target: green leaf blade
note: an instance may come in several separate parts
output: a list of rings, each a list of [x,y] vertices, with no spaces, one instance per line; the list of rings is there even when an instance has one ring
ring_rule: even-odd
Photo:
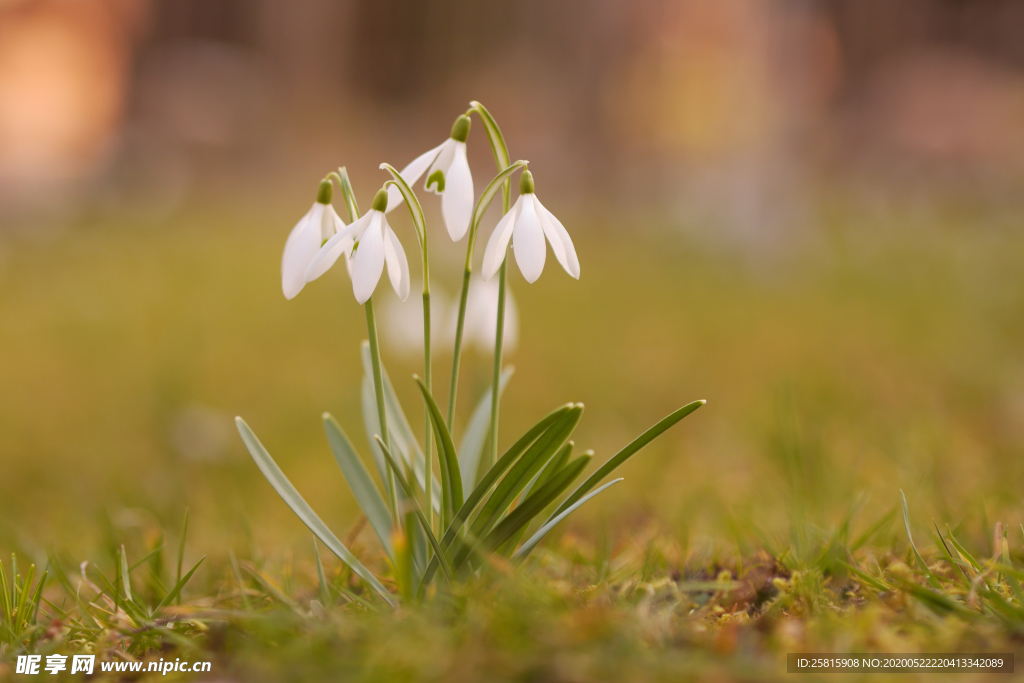
[[[394,558],[390,535],[393,523],[388,507],[350,441],[338,422],[328,413],[324,413],[322,417],[327,436],[333,455],[362,511],[390,557]]]
[[[513,561],[523,561],[547,534],[557,525],[584,504],[605,490],[622,481],[624,478],[617,478],[601,486],[585,495],[556,516],[549,520],[522,545],[512,556]]]
[[[372,587],[389,606],[395,606],[394,598],[379,581],[344,545],[315,513],[286,477],[249,427],[240,417],[236,417],[236,425],[245,444],[256,464],[277,493],[307,527],[337,556],[350,567],[355,574]]]
[[[420,378],[414,377],[424,398],[430,418],[438,448],[441,473],[442,505],[442,527],[446,527],[455,515],[455,511],[461,508],[464,503],[463,490],[458,460],[454,445],[449,431],[438,406],[431,393]]]
[[[705,404],[705,400],[699,400],[690,403],[675,411],[661,420],[627,445],[606,462],[568,497],[555,511],[552,516],[558,515],[596,486],[602,479],[610,474],[630,458],[670,428]]]

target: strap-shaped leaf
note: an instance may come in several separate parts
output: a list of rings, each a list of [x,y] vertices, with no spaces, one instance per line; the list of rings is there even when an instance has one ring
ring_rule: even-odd
[[[485,444],[488,431],[492,390],[488,387],[473,412],[458,450],[458,454],[461,477],[464,485],[471,485],[476,481],[479,462]],[[512,366],[504,368],[499,383],[499,398],[503,392],[514,371]]]
[[[425,461],[422,451],[409,422],[395,392],[385,367],[381,362],[381,368],[388,422],[392,440],[393,454],[401,458],[413,471],[416,483],[421,491],[425,489]],[[368,424],[377,425],[375,398],[372,383],[372,362],[368,342],[364,340],[361,350],[364,372],[364,384],[369,381],[369,387],[364,389],[364,401],[363,405],[364,421]],[[382,480],[386,480],[386,465],[372,435],[380,433],[379,428],[371,432],[367,427],[367,438],[371,445],[375,458],[379,458],[378,466],[382,469]],[[433,478],[433,511],[438,512],[440,508],[440,484]],[[366,402],[366,394],[368,390],[369,405]]]
[[[375,437],[379,444],[386,460],[392,469],[399,484],[405,490],[407,497],[407,504],[411,505],[427,540],[430,544],[439,560],[442,571],[447,578],[451,579],[451,571],[449,565],[431,528],[415,496],[411,485],[408,481],[394,457],[383,443],[379,436]]]
[[[395,602],[390,593],[376,578],[343,544],[317,515],[301,496],[284,474],[245,422],[240,417],[236,417],[236,425],[247,448],[260,470],[279,495],[307,527],[358,576],[373,588],[389,606],[394,606]]]
[[[365,466],[338,422],[328,412],[322,415],[324,426],[332,452],[357,502],[388,554],[393,559],[393,549],[390,536],[393,525],[392,519],[386,504]]]
[[[533,443],[502,480],[484,504],[472,528],[476,536],[483,538],[529,482],[566,442],[580,420],[583,410],[583,404],[575,404],[567,413]]]
[[[525,498],[536,487],[541,486],[548,481],[570,460],[574,446],[574,442],[570,440],[563,445],[548,462],[544,467],[529,483],[524,489],[522,494]],[[593,457],[593,451],[588,450],[583,454],[591,458]]]
[[[674,425],[706,403],[703,399],[690,403],[675,411],[664,418],[646,431],[612,457],[572,493],[553,513],[552,518],[565,510],[598,484],[603,478],[607,476],[635,454]]]
[[[425,401],[438,448],[442,495],[442,528],[446,528],[454,516],[456,510],[460,509],[464,503],[462,483],[456,451],[449,431],[436,402],[427,387],[419,377],[414,377]]]
[[[493,551],[512,538],[515,533],[538,515],[578,478],[589,463],[590,457],[582,456],[568,464],[543,486],[524,500],[498,524],[485,538],[485,546]]]
[[[511,557],[514,562],[523,561],[545,536],[558,524],[574,512],[578,508],[597,495],[608,488],[622,481],[622,478],[617,478],[601,486],[584,496],[560,513],[548,521],[521,546]]]
[[[523,490],[521,497],[525,498],[537,487],[542,486],[567,464],[570,458],[574,447],[574,442],[570,440],[559,449],[538,474],[534,476]],[[497,551],[507,557],[515,550],[522,538],[529,529],[528,525],[523,527]],[[590,460],[593,456],[593,450],[588,450],[583,454]]]
[[[498,479],[511,467],[524,451],[542,434],[549,429],[574,406],[570,403],[559,407],[544,417],[519,438],[488,471],[474,489],[445,532],[441,541],[442,549],[448,550],[461,530],[463,525]],[[420,589],[421,594],[425,587],[431,580],[437,568],[437,561],[435,557],[429,564]]]

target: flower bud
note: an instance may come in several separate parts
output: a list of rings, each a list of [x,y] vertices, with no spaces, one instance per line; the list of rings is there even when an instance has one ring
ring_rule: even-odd
[[[524,170],[520,176],[520,182],[519,184],[520,194],[531,194],[535,192],[535,187],[532,173],[528,170]]]
[[[465,143],[468,137],[471,122],[468,116],[464,115],[460,115],[453,125],[451,132],[450,137],[456,141]]]
[[[330,179],[323,179],[320,184],[318,190],[316,201],[321,204],[330,204],[332,200],[333,190],[333,185]]]
[[[377,194],[374,198],[374,203],[369,207],[375,211],[384,211],[387,207],[387,190],[382,187],[377,190]]]

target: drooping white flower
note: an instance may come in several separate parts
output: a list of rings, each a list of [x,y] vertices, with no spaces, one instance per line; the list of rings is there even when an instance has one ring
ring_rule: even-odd
[[[400,242],[388,223],[384,210],[387,203],[387,192],[383,189],[378,192],[373,201],[371,210],[329,239],[314,255],[305,271],[305,281],[309,282],[319,277],[332,267],[342,255],[346,257],[352,282],[354,295],[359,303],[363,304],[372,296],[386,264],[389,278],[395,291],[402,300],[407,299],[410,289],[410,277],[407,259]]]
[[[446,227],[452,239],[458,241],[467,233],[471,219],[474,201],[474,189],[466,152],[466,141],[470,127],[470,119],[464,115],[458,118],[453,126],[449,139],[413,160],[400,172],[400,176],[411,186],[426,172],[425,189],[442,197],[442,212]],[[403,197],[397,187],[390,186],[386,212],[390,212],[402,203]]]
[[[282,288],[286,299],[292,299],[300,292],[306,282],[305,273],[311,261],[323,244],[336,234],[345,228],[345,224],[331,205],[333,187],[330,180],[323,180],[319,188],[317,198],[310,210],[296,224],[287,238],[282,259]]]
[[[579,262],[571,239],[560,221],[543,206],[535,194],[533,177],[529,170],[524,170],[520,177],[520,196],[512,207],[499,222],[488,241],[483,258],[482,273],[485,280],[489,280],[497,272],[505,258],[508,245],[511,239],[516,260],[525,279],[531,283],[536,281],[542,272],[546,256],[545,237],[550,245],[558,262],[573,278],[578,279],[580,275]]]

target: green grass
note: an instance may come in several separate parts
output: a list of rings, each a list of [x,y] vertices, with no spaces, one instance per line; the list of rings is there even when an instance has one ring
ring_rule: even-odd
[[[666,413],[695,397],[709,403],[621,469],[624,479],[548,538],[519,572],[498,564],[451,595],[434,596],[423,609],[385,610],[325,552],[322,586],[310,535],[265,482],[232,432],[231,416],[243,414],[306,499],[378,576],[390,573],[330,455],[318,416],[330,410],[364,453],[359,396],[362,319],[342,272],[332,273],[288,303],[280,295],[277,271],[286,212],[247,216],[211,208],[157,227],[124,222],[6,239],[0,276],[0,410],[0,557],[17,552],[24,595],[33,596],[27,566],[48,572],[38,621],[15,608],[5,626],[0,667],[10,664],[20,635],[38,652],[97,651],[166,659],[196,648],[214,661],[214,674],[241,680],[321,680],[326,670],[364,680],[677,680],[681,677],[782,678],[785,651],[1014,650],[1022,623],[1015,585],[1024,556],[1019,500],[1024,432],[1024,279],[1019,277],[1024,241],[995,210],[898,211],[879,219],[840,203],[825,209],[820,240],[788,244],[763,258],[615,222],[602,226],[571,216],[584,274],[577,284],[553,268],[534,286],[512,279],[523,328],[501,414],[504,446],[556,404],[578,400],[588,407],[573,439],[601,462]],[[94,585],[117,584],[123,543],[128,565],[151,556],[130,574],[139,623],[113,619],[107,598],[86,587],[75,600],[82,560]],[[412,377],[422,359],[397,357],[384,341],[383,353],[404,406],[421,406]],[[191,510],[181,574],[207,556],[177,599],[153,612],[175,583],[184,510]],[[463,389],[478,397],[489,383],[489,359],[469,354],[463,362]],[[437,244],[433,275],[454,292],[460,255]],[[927,572],[913,555],[903,523],[899,489],[906,492],[911,530]],[[460,400],[457,441],[475,400]],[[997,521],[1007,530],[1007,557],[994,539]],[[438,355],[434,374],[445,378],[447,358]]]

